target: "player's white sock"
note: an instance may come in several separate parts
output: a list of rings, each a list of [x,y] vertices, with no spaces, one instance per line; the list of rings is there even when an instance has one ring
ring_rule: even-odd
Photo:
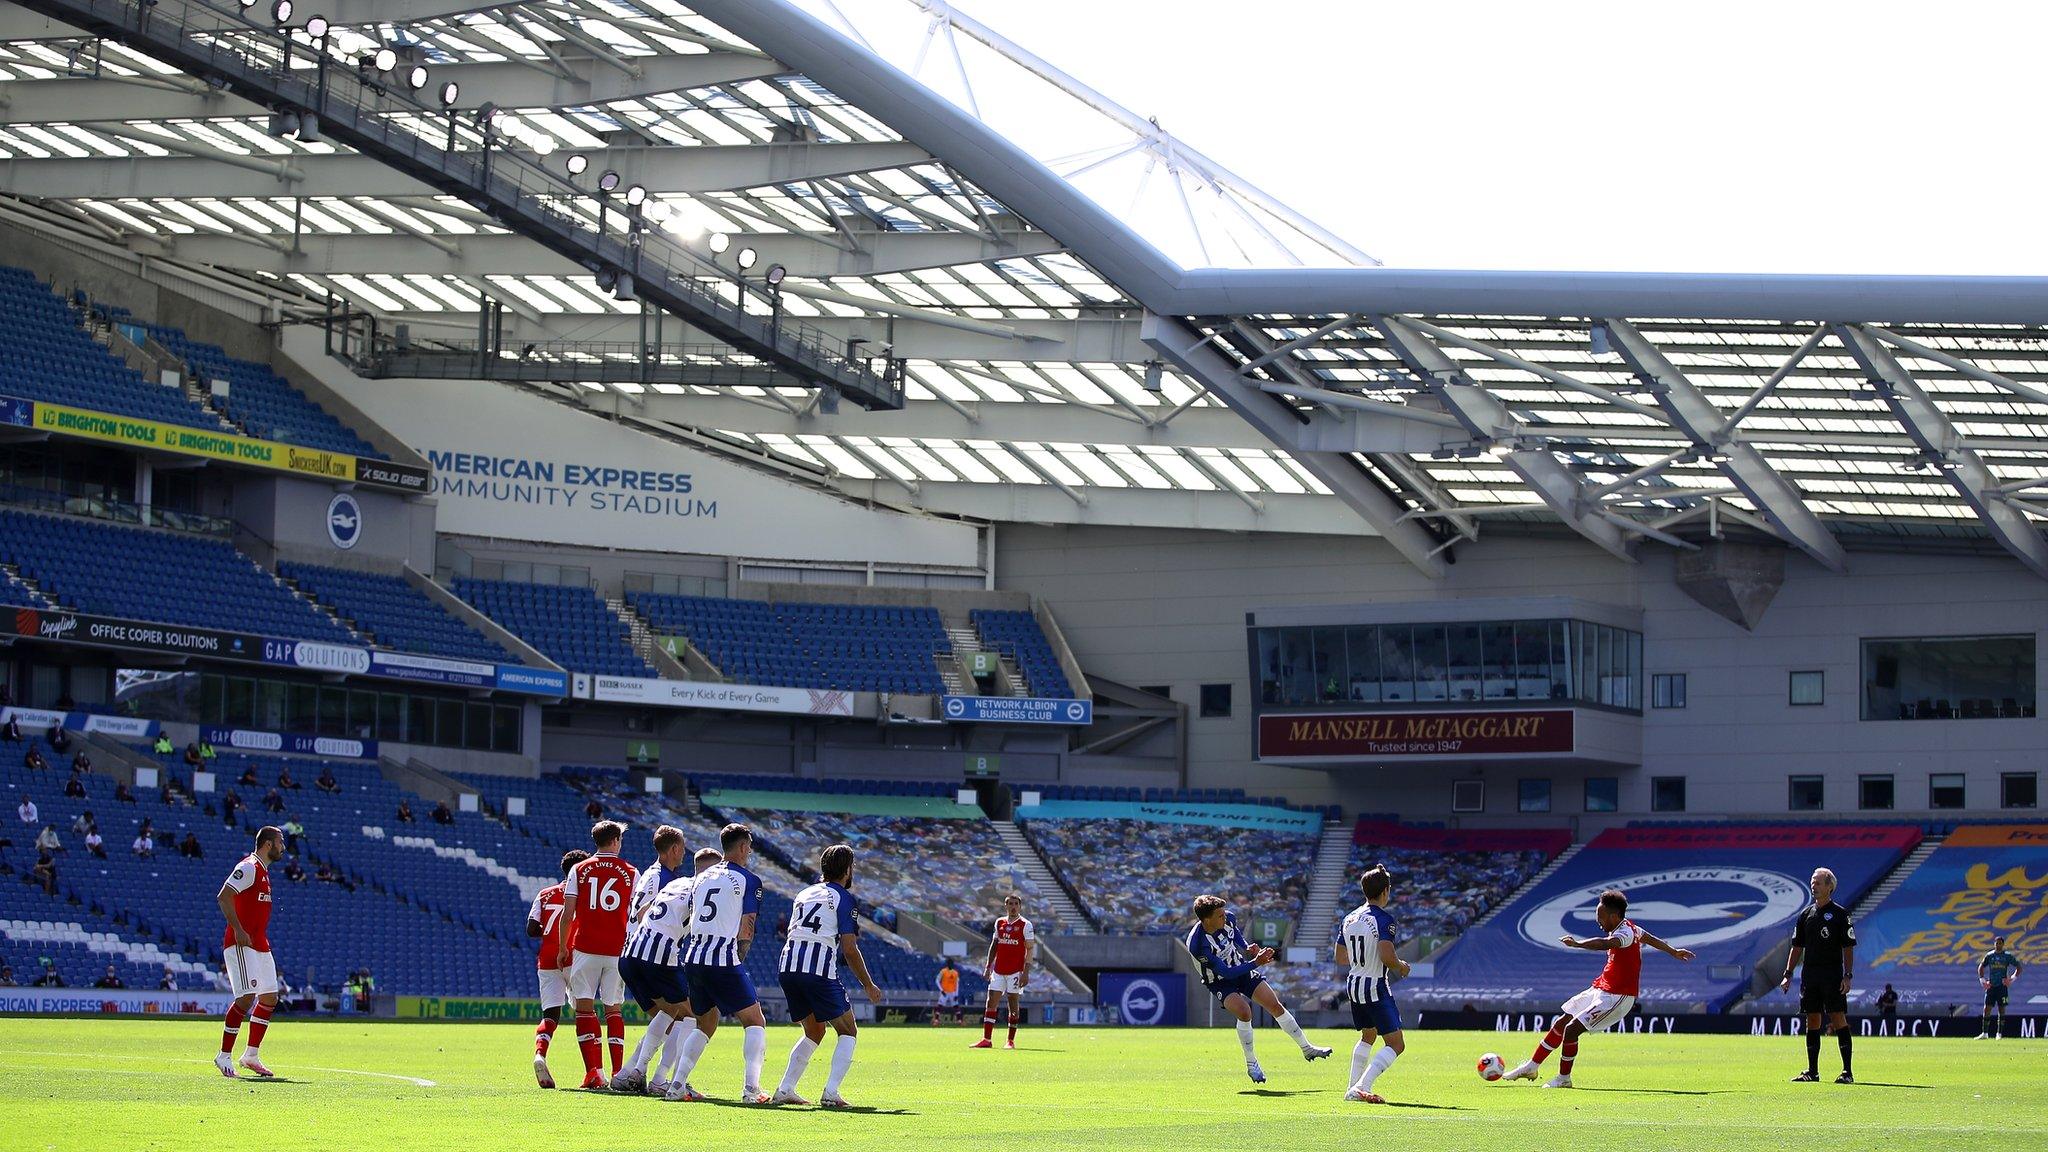
[[[1256,1060],[1254,1048],[1255,1035],[1253,1026],[1250,1021],[1239,1021],[1236,1026],[1237,1035],[1244,1053],[1247,1063]]]
[[[828,1096],[835,1096],[839,1094],[841,1085],[852,1063],[857,1036],[842,1034],[837,1038],[831,1060],[831,1066],[823,1092]]]
[[[671,1078],[671,1082],[686,1081],[711,1039],[711,1035],[699,1030],[693,1032],[683,1041],[680,1059]]]
[[[676,1022],[668,1031],[662,1047],[662,1053],[656,1067],[656,1079],[666,1079],[670,1077],[680,1058],[683,1042],[687,1037],[696,1034],[696,1021],[692,1018],[686,1018]]]
[[[758,1093],[761,1073],[765,1061],[766,1051],[766,1040],[765,1027],[750,1027],[745,1028],[743,1039],[743,1053],[745,1069],[745,1090],[749,1093]]]
[[[1355,1086],[1363,1075],[1372,1056],[1373,1046],[1367,1042],[1359,1041],[1354,1046],[1351,1058],[1351,1074],[1349,1083]]]
[[[790,1054],[787,1069],[778,1089],[779,1093],[794,1093],[807,1068],[812,1055],[818,1049],[818,1044],[807,1035],[800,1035]]]
[[[674,1023],[674,1018],[665,1012],[658,1012],[652,1017],[648,1026],[643,1032],[629,1060],[625,1066],[625,1070],[644,1074],[650,1061]]]
[[[1362,1092],[1370,1092],[1376,1079],[1392,1066],[1399,1054],[1383,1046],[1370,1062],[1362,1078],[1355,1082],[1355,1087]]]
[[[1311,1044],[1292,1013],[1290,1011],[1279,1014],[1276,1018],[1276,1022],[1282,1031],[1304,1049],[1311,1047]]]

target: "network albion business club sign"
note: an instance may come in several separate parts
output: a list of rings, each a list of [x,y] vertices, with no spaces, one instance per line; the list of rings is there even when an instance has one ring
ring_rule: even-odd
[[[1261,760],[1306,760],[1542,754],[1574,752],[1574,713],[1569,709],[1472,712],[1405,712],[1266,714],[1259,717],[1258,754]]]

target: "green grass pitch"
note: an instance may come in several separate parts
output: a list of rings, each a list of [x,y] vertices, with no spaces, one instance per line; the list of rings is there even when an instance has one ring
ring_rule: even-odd
[[[1270,1082],[1250,1085],[1230,1031],[1028,1027],[1018,1052],[967,1050],[976,1029],[899,1027],[867,1029],[845,1091],[860,1113],[687,1104],[535,1088],[529,1027],[485,1024],[370,1024],[281,1020],[264,1047],[280,1083],[227,1082],[209,1063],[220,1032],[210,1021],[0,1019],[0,1061],[9,1149],[84,1150],[280,1148],[541,1152],[558,1148],[791,1150],[969,1148],[1164,1150],[1358,1147],[1362,1138],[1387,1148],[1518,1150],[1540,1145],[1733,1150],[1756,1148],[2038,1148],[2048,1125],[2048,1095],[2038,1075],[2048,1041],[1860,1039],[1856,1087],[1787,1083],[1804,1062],[1797,1037],[1624,1035],[1587,1037],[1571,1092],[1479,1081],[1472,1064],[1484,1050],[1518,1061],[1534,1035],[1411,1031],[1409,1051],[1379,1085],[1395,1106],[1375,1107],[1341,1100],[1353,1033],[1317,1033],[1337,1054],[1309,1066],[1275,1029],[1258,1037]],[[740,1086],[740,1035],[723,1029],[692,1080],[713,1097],[734,1098]],[[796,1031],[772,1026],[766,1082],[773,1087]],[[557,1079],[570,1078],[580,1062],[571,1037],[553,1051]],[[802,1089],[814,1100],[830,1058],[820,1051]],[[1821,1060],[1825,1078],[1836,1072],[1832,1042]]]

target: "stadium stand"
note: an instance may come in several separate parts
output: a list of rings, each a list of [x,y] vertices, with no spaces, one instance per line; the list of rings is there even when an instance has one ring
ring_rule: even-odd
[[[1398,925],[1402,940],[1458,935],[1545,866],[1571,843],[1569,830],[1450,830],[1362,818],[1356,828],[1348,873],[1351,880],[1375,864],[1385,864],[1397,879]],[[1360,902],[1355,883],[1347,883],[1340,913],[1346,913]]]
[[[1037,620],[1031,612],[1018,610],[974,609],[969,616],[985,646],[1015,659],[1033,696],[1071,698],[1072,688]]]
[[[946,691],[934,661],[935,655],[952,651],[939,614],[935,608],[803,603],[774,603],[640,592],[628,597],[633,607],[658,634],[684,636],[731,680],[773,686],[863,691],[941,694]]]
[[[1186,932],[1195,896],[1212,891],[1231,901],[1249,933],[1252,917],[1275,917],[1291,923],[1298,920],[1307,892],[1319,827],[1307,835],[1291,836],[1260,828],[1237,828],[1131,819],[1019,819],[1020,825],[1057,875],[1074,893],[1091,920],[1104,932],[1154,935]]]
[[[2044,882],[2048,882],[2048,825],[1967,825],[1956,828],[1878,907],[1866,911],[1858,922],[1858,977],[1852,992],[1852,1009],[1869,1009],[1888,981],[1900,992],[1900,1012],[1928,1013],[1971,1012],[1983,1004],[1976,965],[1998,935],[2028,970],[2048,964],[2048,949],[2041,934]],[[2023,1015],[2030,1006],[2017,989],[2037,980],[2031,971],[2012,993],[2012,1010]],[[1764,1005],[1783,1007],[1784,994],[1764,997]]]
[[[1694,949],[1699,958],[1685,965],[1655,954],[1645,957],[1639,1002],[1646,1011],[1721,1011],[1750,988],[1754,966],[1785,940],[1792,919],[1809,900],[1807,878],[1814,867],[1829,866],[1839,878],[1837,900],[1850,907],[1918,843],[1922,832],[1913,826],[1722,824],[1698,827],[1658,826],[1608,829],[1502,913],[1462,935],[1436,960],[1432,977],[1415,977],[1403,1000],[1441,1009],[1478,1001],[1498,1010],[1546,1011],[1587,986],[1598,969],[1598,958],[1554,944],[1558,936],[1597,934],[1592,911],[1600,889],[1618,886],[1630,896],[1629,917],[1673,945]]]
[[[151,383],[91,338],[68,305],[32,273],[15,267],[0,267],[0,394],[221,432],[220,420],[187,400],[180,390]]]
[[[490,662],[509,661],[511,657],[505,650],[450,614],[401,576],[374,574],[299,563],[280,562],[278,573],[308,596],[329,607],[381,647],[401,651]]]
[[[228,381],[228,395],[210,397],[209,404],[252,437],[375,459],[389,457],[263,364],[231,357],[218,345],[190,340],[181,329],[150,325],[146,331],[164,348],[185,362],[203,388],[216,379]]]
[[[357,641],[350,631],[296,595],[227,542],[160,531],[0,509],[0,562],[12,564],[46,596],[63,607],[92,614],[282,637],[350,644]]]
[[[633,651],[627,626],[590,588],[463,578],[456,581],[453,592],[565,669],[594,674],[655,679],[658,673]]]

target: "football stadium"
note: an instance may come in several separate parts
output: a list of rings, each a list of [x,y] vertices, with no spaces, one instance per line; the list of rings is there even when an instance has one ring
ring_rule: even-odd
[[[1381,1138],[1476,1149],[1585,1126],[1658,1148],[1784,1142],[1794,1129],[1843,1146],[2034,1147],[2048,1114],[2025,1060],[2048,1049],[2048,843],[2036,662],[2048,601],[2048,275],[1476,270],[1386,263],[1266,189],[1337,142],[1274,108],[1267,171],[1211,158],[1228,140],[1166,129],[1143,102],[1156,57],[1004,32],[1001,5],[907,0],[16,0],[0,5],[0,598],[0,1068],[22,1148],[217,1148],[223,1131],[336,1148],[662,1147],[702,1136],[751,1144],[1185,1148],[1191,1127],[1230,1143]],[[1373,115],[1384,180],[1460,180],[1414,123]]]

